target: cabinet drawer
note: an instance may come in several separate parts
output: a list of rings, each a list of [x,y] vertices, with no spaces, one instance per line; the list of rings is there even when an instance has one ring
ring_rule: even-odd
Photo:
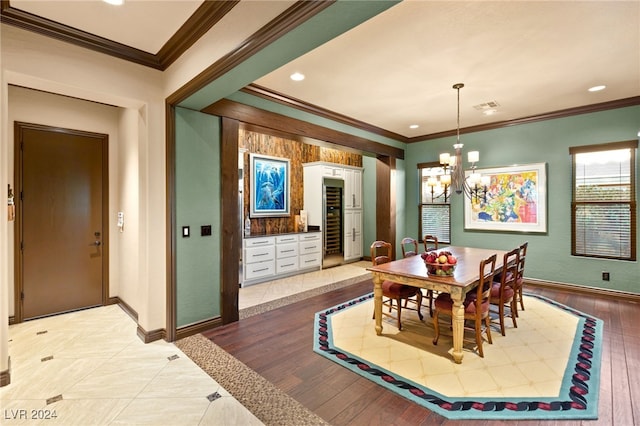
[[[343,169],[338,167],[324,166],[322,166],[322,172],[323,176],[334,177],[342,177],[343,175]]]
[[[275,243],[275,239],[272,237],[259,237],[255,238],[247,238],[243,240],[244,242],[244,247],[246,248],[259,247],[265,246],[272,245]]]
[[[283,244],[278,244],[276,247],[276,258],[279,259],[284,258],[293,257],[298,255],[298,242]]]
[[[292,272],[297,271],[298,267],[298,257],[291,257],[289,258],[285,258],[276,260],[276,274],[280,274]]]
[[[290,235],[276,236],[275,238],[276,244],[281,244],[298,242],[298,236],[299,235],[295,234],[294,235]]]
[[[299,258],[299,269],[301,270],[309,268],[321,266],[322,262],[322,258],[321,253],[311,253],[313,254],[301,255]]]
[[[245,265],[245,280],[250,280],[270,276],[274,275],[275,269],[274,260],[259,262]]]
[[[249,248],[245,248],[245,258],[244,260],[247,264],[256,262],[269,261],[273,261],[275,258],[275,246],[271,245],[270,246]]]
[[[305,241],[299,243],[299,254],[302,256],[313,253],[320,253],[322,249],[322,244],[320,239],[313,241]]]
[[[321,233],[317,232],[312,232],[314,233],[299,234],[300,242],[321,240],[320,239],[321,235]]]

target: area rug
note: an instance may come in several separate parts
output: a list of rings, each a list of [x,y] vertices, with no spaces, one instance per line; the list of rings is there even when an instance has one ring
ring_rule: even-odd
[[[383,336],[376,336],[373,318],[373,297],[372,293],[315,314],[313,351],[396,393],[449,419],[533,419],[544,420],[597,419],[603,324],[601,320],[538,295],[527,294],[524,300],[526,311],[520,311],[517,328],[513,328],[510,318],[506,319],[506,336],[501,335],[498,328],[492,328],[493,344],[484,343],[485,358],[480,358],[474,347],[465,344],[463,364],[455,364],[451,356],[452,339],[450,327],[446,320],[441,321],[441,336],[437,346],[432,343],[434,333],[432,321],[427,314],[422,322],[414,311],[402,311],[403,330],[398,332],[393,319],[383,320]]]

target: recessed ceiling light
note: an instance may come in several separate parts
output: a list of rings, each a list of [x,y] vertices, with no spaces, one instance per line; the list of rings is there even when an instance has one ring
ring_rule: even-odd
[[[112,5],[122,5],[124,2],[124,0],[102,0],[105,2]]]
[[[297,81],[301,81],[305,79],[305,75],[301,73],[297,72],[294,73],[290,75],[290,77],[292,80]]]
[[[588,89],[588,91],[593,92],[595,92],[600,91],[605,89],[607,87],[604,85],[596,85],[598,86],[594,86]]]
[[[496,109],[488,109],[483,111],[483,114],[487,116],[492,115],[498,112],[497,111]]]
[[[408,127],[411,129],[415,129],[419,127],[419,125],[415,124],[413,124]]]

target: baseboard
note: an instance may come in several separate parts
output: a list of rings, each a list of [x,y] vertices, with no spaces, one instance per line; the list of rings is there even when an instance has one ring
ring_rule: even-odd
[[[138,325],[137,330],[137,336],[145,343],[149,343],[155,341],[160,340],[165,338],[166,334],[164,329],[159,329],[153,330],[148,332]]]
[[[146,331],[138,324],[136,333],[139,338],[145,343],[149,343],[158,340],[164,339],[166,335],[165,329],[158,329],[150,331]],[[131,317],[134,321],[138,322],[138,313],[129,305],[117,296],[109,298],[107,305],[118,304],[121,309]]]
[[[584,294],[593,295],[606,298],[637,302],[640,302],[640,294],[600,288],[557,282],[529,278],[525,277],[525,285],[529,285],[534,287],[547,288],[562,291],[567,291]]]
[[[212,328],[218,327],[223,325],[221,318],[212,319],[185,326],[178,329],[176,335],[176,341],[186,337],[203,332]]]
[[[138,320],[138,313],[129,305],[121,299],[120,298],[116,296],[117,297],[110,297],[107,303],[109,305],[114,304],[118,304],[121,309],[137,322]]]
[[[11,382],[11,377],[10,373],[11,369],[11,359],[9,356],[8,362],[8,366],[7,370],[1,371],[0,374],[0,387],[6,386],[10,384]]]

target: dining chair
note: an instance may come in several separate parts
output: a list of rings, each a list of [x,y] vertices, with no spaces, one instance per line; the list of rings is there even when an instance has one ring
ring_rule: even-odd
[[[521,310],[525,311],[523,300],[524,275],[525,261],[528,245],[528,241],[526,241],[519,246],[519,261],[518,265],[516,282],[514,284],[515,297],[516,301],[516,317],[518,316],[518,312],[517,305],[519,303]]]
[[[434,250],[438,250],[439,245],[438,243],[438,239],[436,236],[430,235],[425,235],[423,238],[423,242],[425,251],[428,252]]]
[[[418,241],[415,239],[410,237],[406,237],[401,240],[401,245],[403,256],[404,258],[412,256],[418,255]],[[431,317],[433,314],[432,304],[433,302],[433,291],[428,289],[425,297],[423,294],[423,300],[428,300],[428,306]],[[411,299],[405,299],[405,308],[408,302]],[[423,290],[419,290],[420,292]]]
[[[517,276],[517,272],[519,265],[519,256],[520,248],[518,247],[504,254],[503,259],[503,267],[500,275],[500,279],[496,281],[495,278],[491,287],[490,298],[490,304],[497,309],[497,319],[499,322],[501,334],[505,337],[505,317],[511,317],[514,328],[517,328],[516,314],[517,310],[517,302],[515,292]]]
[[[437,237],[433,235],[425,235],[423,238],[423,243],[425,252],[429,252],[434,250],[438,250],[439,245]],[[433,303],[434,297],[438,297],[439,293],[438,291],[431,290],[427,290],[427,296],[426,301],[428,299],[430,316],[433,317]]]
[[[383,303],[383,307],[389,307],[389,313],[385,312],[383,308],[382,314],[391,318],[395,317],[391,313],[393,309],[397,310],[397,315],[396,317],[398,330],[402,330],[401,316],[402,312],[402,300],[409,300],[415,304],[416,308],[409,307],[405,306],[405,309],[416,310],[421,321],[424,319],[420,309],[422,302],[422,294],[419,288],[386,280],[382,283]],[[374,241],[370,249],[371,258],[374,266],[386,263],[392,261],[392,245],[384,241]]]
[[[401,240],[401,246],[403,257],[404,258],[411,256],[418,255],[418,243],[416,239],[410,237],[406,237]]]
[[[463,303],[464,307],[464,331],[473,331],[475,335],[475,342],[477,346],[480,357],[484,357],[482,332],[486,333],[487,341],[492,344],[491,334],[490,330],[489,301],[492,284],[494,278],[497,255],[493,254],[479,263],[479,281],[475,291],[468,293]],[[453,318],[453,301],[448,293],[441,293],[436,299],[434,304],[435,308],[433,319],[435,334],[432,344],[437,345],[440,333],[438,321],[440,313]],[[467,325],[467,320],[473,321],[473,328]]]

